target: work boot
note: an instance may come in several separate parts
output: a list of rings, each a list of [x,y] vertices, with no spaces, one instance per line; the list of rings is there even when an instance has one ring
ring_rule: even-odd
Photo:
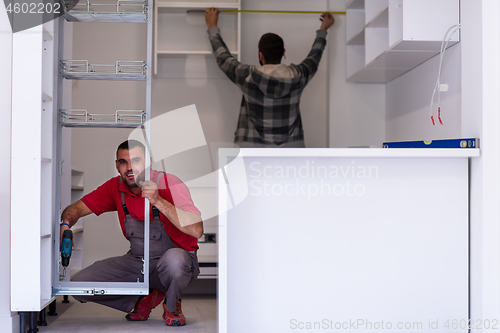
[[[149,316],[152,309],[159,305],[165,297],[165,293],[155,289],[151,293],[146,296],[139,299],[135,305],[134,310],[128,314],[124,317],[129,321],[143,321],[147,320]]]
[[[181,299],[179,299],[176,304],[176,309],[174,313],[171,313],[166,307],[165,303],[163,303],[163,307],[164,311],[163,316],[162,316],[165,321],[167,326],[182,326],[186,325],[186,319],[182,312],[181,305]]]

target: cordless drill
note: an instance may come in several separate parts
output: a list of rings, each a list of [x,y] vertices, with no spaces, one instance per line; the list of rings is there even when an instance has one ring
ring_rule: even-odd
[[[61,246],[61,262],[63,267],[66,268],[69,264],[72,252],[72,244],[73,234],[71,230],[65,230],[63,233],[62,241]]]

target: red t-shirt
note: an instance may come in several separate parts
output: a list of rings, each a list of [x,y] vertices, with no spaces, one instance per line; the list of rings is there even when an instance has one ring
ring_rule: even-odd
[[[104,212],[117,211],[123,233],[126,238],[125,226],[124,223],[125,215],[122,206],[121,192],[124,192],[125,202],[131,216],[140,221],[144,221],[144,200],[140,194],[137,195],[132,192],[125,182],[120,182],[120,175],[109,180],[90,193],[86,195],[81,199],[90,210],[98,216]],[[158,187],[159,194],[161,197],[180,209],[194,213],[201,216],[200,212],[195,206],[191,198],[190,193],[186,185],[177,177],[171,174],[165,174],[159,182]],[[175,245],[188,251],[196,251],[198,248],[197,239],[182,232],[174,225],[160,211],[160,218],[166,231]],[[161,171],[152,170],[150,179],[155,182]],[[154,219],[151,207],[150,209],[150,220]]]

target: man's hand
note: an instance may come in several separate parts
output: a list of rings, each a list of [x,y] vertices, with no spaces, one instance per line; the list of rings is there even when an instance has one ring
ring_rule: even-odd
[[[207,26],[209,29],[215,26],[217,26],[218,20],[219,10],[216,8],[212,8],[214,7],[207,9],[205,12],[205,17],[207,25]]]
[[[69,226],[65,225],[60,225],[60,245],[62,244],[62,240],[63,232],[70,229],[70,227],[77,223],[78,219],[82,217],[87,216],[93,212],[84,204],[82,200],[78,200],[78,201],[66,207],[62,214],[61,213],[61,218],[62,222],[69,224]],[[74,241],[73,243],[73,250],[74,248]]]
[[[320,29],[324,30],[328,30],[334,23],[335,21],[332,14],[330,13],[323,13],[325,14],[321,14],[320,21],[322,21],[322,23]]]
[[[158,192],[157,185],[153,181],[147,180],[149,181],[140,181],[139,185],[142,187],[142,196],[143,198],[147,198],[149,200],[151,205],[156,206],[156,204],[158,204],[160,200],[160,196]]]
[[[152,181],[142,181],[138,184],[142,187],[142,197],[149,199],[151,205],[155,206],[169,221],[181,231],[196,238],[200,238],[203,234],[203,223],[200,215],[180,209],[161,197],[158,192],[157,185]]]
[[[70,227],[66,225],[60,225],[60,246],[58,247],[61,247],[62,243],[63,234],[65,230],[70,230]],[[72,245],[72,250],[76,249],[75,248],[75,245],[73,240]],[[64,221],[67,223],[69,222]]]

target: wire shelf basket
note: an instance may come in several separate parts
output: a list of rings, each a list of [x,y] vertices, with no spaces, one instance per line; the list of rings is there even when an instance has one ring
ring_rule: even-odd
[[[135,128],[139,126],[143,126],[146,120],[146,112],[142,110],[118,110],[113,114],[90,114],[84,109],[60,109],[60,122],[62,126],[69,127],[96,127],[119,128]]]
[[[61,60],[61,73],[64,78],[69,79],[82,79],[105,80],[147,80],[147,64],[143,61],[125,61],[119,60],[114,65],[102,64],[91,64],[86,60]]]
[[[64,12],[65,12],[64,17],[68,22],[120,22],[139,23],[148,21],[148,7],[146,1],[134,0],[119,0],[115,2],[103,3],[92,3],[88,0],[63,0]]]

